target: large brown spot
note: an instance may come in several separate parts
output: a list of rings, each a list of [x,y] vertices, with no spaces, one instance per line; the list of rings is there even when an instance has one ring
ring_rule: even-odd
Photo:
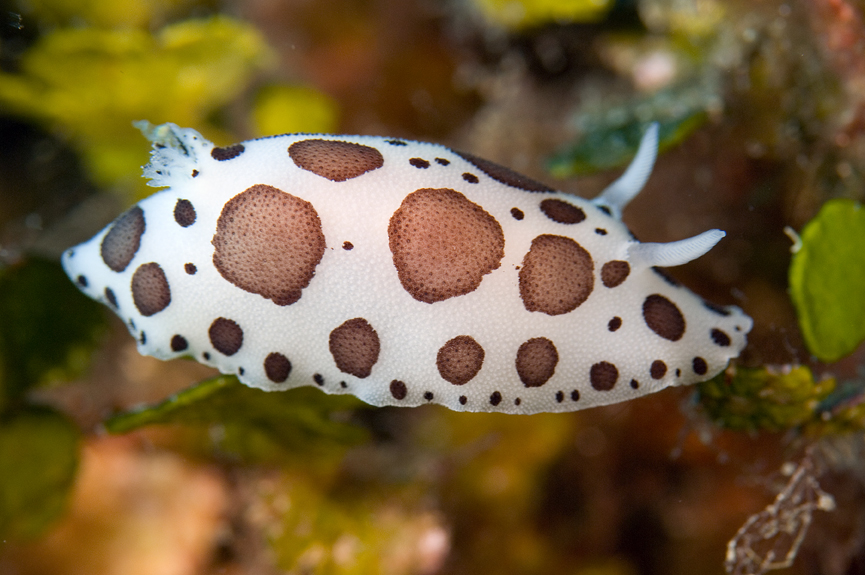
[[[731,342],[729,335],[723,331],[716,328],[713,328],[710,332],[711,338],[715,344],[722,347],[726,347],[730,346]]]
[[[567,224],[575,224],[584,221],[586,216],[583,210],[573,205],[563,201],[555,199],[545,199],[540,204],[540,209],[548,218],[558,223]]]
[[[608,391],[614,388],[617,381],[619,374],[618,370],[614,364],[604,361],[602,361],[591,366],[590,371],[590,381],[593,388],[599,391]]]
[[[624,282],[630,272],[630,267],[627,261],[614,260],[606,263],[602,266],[601,275],[601,280],[605,287],[610,288],[616,287]]]
[[[102,241],[100,250],[103,261],[109,268],[116,272],[121,272],[125,270],[139,249],[141,238],[145,230],[145,222],[143,210],[139,207],[135,206],[117,218]]]
[[[474,378],[481,369],[484,359],[485,353],[482,347],[471,336],[461,335],[450,340],[438,350],[436,361],[438,370],[442,378],[455,385],[462,385]]]
[[[235,321],[221,317],[215,320],[211,325],[208,332],[211,343],[216,350],[227,356],[233,355],[241,348],[243,340],[243,331]]]
[[[390,247],[399,278],[405,290],[415,299],[427,303],[433,303],[472,292],[479,286],[484,275],[498,268],[504,255],[504,236],[500,225],[491,215],[459,193],[451,189],[427,189],[418,190],[408,195],[391,218],[388,230]]]
[[[265,372],[268,378],[275,383],[281,383],[285,382],[291,372],[292,366],[287,357],[280,353],[276,352],[272,352],[264,360],[264,366]]]
[[[329,337],[329,348],[336,364],[340,371],[362,378],[368,377],[379,356],[380,348],[379,338],[376,332],[364,318],[354,318],[347,321],[332,331]]]
[[[543,312],[549,315],[560,315],[574,310],[586,300],[592,292],[594,283],[593,261],[590,254],[571,238],[552,235],[540,235],[533,240],[529,251],[524,258],[519,274],[519,283],[520,295],[527,310]]]
[[[547,338],[540,337],[530,339],[520,345],[516,358],[516,369],[522,383],[527,387],[539,387],[543,385],[553,376],[559,357],[555,345]]]
[[[134,304],[142,315],[151,316],[165,309],[171,303],[171,294],[169,285],[164,272],[158,264],[151,262],[138,267],[133,275],[131,282],[131,288]]]
[[[311,204],[297,197],[270,186],[257,184],[234,197],[225,204],[217,223],[217,231],[212,240],[215,250],[213,257],[213,264],[225,279],[243,290],[261,295],[279,305],[288,305],[300,300],[303,288],[308,286],[325,251],[325,240],[318,215]]]
[[[678,307],[668,299],[658,294],[652,294],[645,299],[643,305],[643,317],[648,327],[658,335],[671,341],[677,341],[683,336],[686,326],[684,317]]]
[[[666,364],[661,360],[654,360],[650,367],[650,374],[653,379],[659,379],[663,378],[666,374],[668,369]]]
[[[482,171],[488,176],[501,183],[527,191],[534,192],[552,192],[556,190],[505,167],[490,161],[475,156],[470,154],[454,150],[455,153]]]
[[[309,139],[296,142],[288,148],[288,153],[296,165],[301,168],[333,181],[340,182],[357,177],[367,172],[381,167],[384,162],[383,156],[377,149],[367,146],[349,142],[318,139]]]

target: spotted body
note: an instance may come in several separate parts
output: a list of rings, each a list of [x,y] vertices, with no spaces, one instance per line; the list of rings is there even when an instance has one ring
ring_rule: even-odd
[[[693,383],[716,375],[743,347],[752,321],[736,307],[717,307],[665,277],[655,266],[679,265],[707,252],[724,234],[715,230],[672,244],[639,243],[619,220],[622,208],[640,190],[654,163],[657,130],[651,127],[628,171],[593,202],[567,195],[490,162],[434,144],[366,136],[280,135],[217,148],[192,129],[144,124],[139,125],[155,146],[145,173],[153,187],[167,187],[137,204],[94,238],[64,253],[63,267],[86,295],[106,303],[126,322],[142,353],[163,359],[190,356],[263,390],[280,390],[310,384],[330,393],[351,393],[374,405],[415,406],[434,402],[456,410],[519,413],[568,411],[632,399],[669,386]]]

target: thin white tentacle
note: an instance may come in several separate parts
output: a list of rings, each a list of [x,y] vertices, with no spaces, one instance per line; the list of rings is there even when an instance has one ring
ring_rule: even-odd
[[[658,142],[659,123],[655,122],[650,125],[643,136],[636,155],[624,173],[592,201],[597,205],[608,207],[616,218],[621,219],[621,214],[626,206],[641,190],[645,184],[652,170],[656,158]]]

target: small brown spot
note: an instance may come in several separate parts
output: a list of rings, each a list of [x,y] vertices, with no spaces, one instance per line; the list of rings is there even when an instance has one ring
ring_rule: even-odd
[[[243,341],[243,332],[241,328],[235,321],[221,317],[218,317],[211,325],[208,332],[211,343],[215,349],[226,356],[230,356],[234,354],[241,348]]]
[[[630,267],[627,261],[613,260],[604,264],[601,271],[601,279],[605,287],[612,288],[619,286],[626,280],[630,272]]]
[[[313,376],[313,381],[319,386],[323,386],[325,382],[324,379],[322,375],[318,373],[314,373]]]
[[[362,378],[368,377],[379,356],[380,348],[380,343],[378,335],[371,325],[363,318],[355,318],[346,321],[330,333],[329,340],[329,348],[336,364],[340,371]]]
[[[446,159],[437,157],[435,160],[439,165],[446,166],[450,164],[450,161]]]
[[[428,401],[432,401],[434,397],[434,394],[430,391],[426,391],[425,393],[424,391],[423,397]]]
[[[471,173],[467,172],[466,172],[462,174],[462,176],[463,180],[469,183],[474,184],[478,184],[479,180],[477,176]]]
[[[512,216],[515,220],[520,221],[524,219],[524,212],[518,208],[514,207],[515,208],[511,208],[510,212]]]
[[[188,347],[188,343],[186,339],[182,336],[177,334],[171,337],[170,346],[173,352],[180,352],[186,350]]]
[[[465,335],[461,335],[450,340],[438,350],[436,361],[438,370],[442,378],[455,385],[462,385],[474,378],[481,369],[484,359],[485,353],[481,345],[472,337]]]
[[[599,235],[604,236],[608,234],[607,230],[602,228],[597,228],[594,230],[597,235]]]
[[[118,308],[118,304],[115,293],[113,291],[110,287],[106,287],[104,291],[104,296],[105,294],[106,299],[112,307],[116,309]]]
[[[645,299],[643,305],[643,317],[648,327],[658,335],[671,341],[678,341],[684,334],[686,327],[685,319],[678,307],[664,296],[657,294],[652,294]]]
[[[116,272],[121,272],[125,270],[139,249],[141,238],[145,230],[145,220],[143,211],[139,206],[135,206],[115,220],[110,229],[101,242],[100,250],[103,261],[109,268]]]
[[[622,321],[620,317],[614,316],[608,323],[608,329],[610,332],[614,332],[618,330],[622,325]]]
[[[466,405],[467,401],[467,397],[463,395],[459,397],[459,401],[461,405]]]
[[[264,369],[268,379],[275,383],[282,383],[286,381],[291,371],[292,367],[291,363],[285,355],[277,352],[272,352],[264,359]]]
[[[151,316],[165,309],[171,303],[171,291],[166,277],[161,267],[156,263],[151,262],[138,267],[133,275],[131,282],[131,288],[134,304],[142,315]]]
[[[731,345],[731,340],[728,334],[721,330],[716,328],[713,328],[710,333],[711,338],[714,343],[719,346],[723,347],[727,347]]]
[[[514,405],[516,406],[520,406],[521,404],[521,398],[518,397],[514,399]]]
[[[630,384],[630,385],[632,388],[633,389],[638,389],[639,387],[639,382],[635,379],[631,379]]]
[[[556,400],[558,403],[562,403],[564,400],[564,392],[560,390],[556,392],[555,396]]]
[[[540,337],[530,339],[520,345],[516,358],[516,369],[522,383],[527,387],[539,387],[545,384],[554,374],[559,358],[555,345],[547,338]]]
[[[608,391],[613,389],[617,381],[619,374],[618,370],[614,364],[604,361],[592,365],[590,369],[590,381],[593,388],[599,391]]]
[[[393,397],[398,400],[403,400],[407,395],[407,387],[405,383],[401,381],[397,380],[393,380],[390,384],[390,392]]]
[[[377,149],[364,145],[336,140],[308,139],[293,143],[288,149],[288,154],[298,167],[335,182],[342,182],[360,176],[365,173],[382,167],[384,162],[383,156]]]
[[[495,391],[491,394],[490,399],[490,403],[492,406],[496,406],[500,404],[502,400],[502,396],[500,392],[499,391]]]
[[[575,401],[579,401],[580,397],[580,394],[578,390],[574,389],[572,391],[570,396],[572,401],[577,402]]]
[[[182,227],[188,227],[195,223],[196,219],[196,212],[194,207],[191,202],[185,199],[178,199],[174,209],[174,220]]]
[[[708,367],[707,363],[704,358],[698,356],[693,358],[692,363],[693,370],[696,374],[700,375],[704,375],[708,372]]]
[[[225,147],[214,147],[211,151],[212,158],[218,161],[226,161],[238,157],[245,151],[245,147],[241,144],[235,144]]]
[[[191,175],[194,178],[198,176],[199,175],[199,171],[197,169],[193,169]]]
[[[427,303],[433,303],[469,293],[477,289],[485,275],[498,268],[504,255],[504,236],[500,225],[491,215],[460,193],[450,189],[426,189],[418,189],[407,196],[391,218],[388,229],[389,245],[402,287],[415,299]]]
[[[576,224],[581,222],[586,219],[586,215],[582,209],[569,203],[556,199],[545,199],[540,204],[541,211],[550,219],[555,222],[565,224]]]
[[[534,192],[551,192],[555,190],[543,184],[496,163],[475,156],[467,153],[455,151],[461,157],[482,171],[488,176],[501,183],[527,191]]]
[[[590,254],[571,238],[553,235],[540,235],[533,240],[529,251],[525,256],[519,274],[520,295],[526,309],[532,312],[537,311],[552,315],[558,315],[571,312],[587,300],[593,289],[594,281],[593,262]]]
[[[223,208],[217,223],[217,229],[212,241],[214,247],[213,264],[225,279],[243,290],[261,295],[279,305],[289,305],[299,300],[303,289],[308,286],[325,251],[325,240],[318,215],[310,203],[270,186],[257,184],[230,199]]]
[[[407,143],[401,140],[395,139],[389,139],[385,141],[390,145],[397,146],[407,146]]]
[[[650,370],[650,374],[652,378],[657,380],[662,378],[666,375],[667,367],[665,363],[661,360],[655,360],[651,365]]]
[[[76,283],[80,286],[84,288],[88,287],[88,283],[89,283],[87,279],[84,275],[78,275],[76,279]]]
[[[354,247],[352,243],[348,241],[345,241],[342,246],[343,249],[347,251],[349,251],[353,249]]]
[[[419,158],[409,158],[409,163],[413,166],[419,169],[426,169],[430,167],[430,163],[426,160]]]
[[[197,267],[194,264],[190,263],[185,263],[184,268],[185,272],[190,275],[194,275],[197,271]]]

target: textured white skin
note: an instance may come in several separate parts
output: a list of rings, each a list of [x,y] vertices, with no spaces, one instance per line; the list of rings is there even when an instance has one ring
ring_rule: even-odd
[[[413,141],[397,147],[376,136],[285,135],[244,142],[245,153],[228,161],[216,161],[209,156],[213,145],[193,130],[168,124],[154,128],[145,123],[140,126],[155,144],[152,161],[144,170],[152,186],[169,186],[140,202],[147,226],[131,265],[118,274],[107,267],[100,256],[100,243],[110,227],[63,255],[63,265],[70,278],[87,277],[86,295],[105,302],[104,289],[109,286],[118,297],[118,315],[128,323],[141,353],[165,359],[189,355],[226,373],[239,374],[242,382],[268,391],[315,384],[312,374],[321,374],[325,393],[352,393],[370,404],[412,406],[436,402],[455,410],[524,413],[569,411],[628,400],[674,385],[691,384],[717,375],[744,346],[753,322],[736,307],[726,307],[727,316],[709,310],[702,299],[684,287],[670,285],[648,266],[684,262],[706,253],[724,234],[716,230],[674,244],[639,244],[617,218],[604,213],[598,206],[608,206],[615,217],[642,185],[655,159],[656,130],[649,130],[629,176],[614,183],[615,193],[602,194],[595,203],[561,193],[532,193],[497,182],[446,147]],[[319,216],[328,248],[298,302],[284,307],[228,283],[212,265],[215,224],[226,201],[256,184],[267,184],[311,202]],[[505,255],[499,268],[484,276],[479,288],[471,293],[431,304],[415,300],[400,284],[388,242],[388,222],[407,194],[421,188],[451,188],[478,204],[500,223],[505,239]],[[593,256],[595,285],[590,297],[572,312],[556,316],[526,310],[519,295],[518,271],[534,237],[543,234],[570,236]],[[296,167],[286,151],[293,142],[310,138],[333,139],[376,147],[384,157],[384,166],[340,183]],[[365,318],[377,332],[382,349],[369,377],[362,379],[339,371],[327,346],[330,332],[350,318]],[[445,381],[435,367],[439,347],[460,334],[472,336],[486,351],[481,371],[461,387]],[[538,336],[553,340],[560,357],[552,378],[540,388],[526,388],[519,379],[514,362],[520,344]],[[137,266],[156,261],[166,274],[171,291],[171,305],[148,318],[141,315],[134,305],[129,285]],[[661,294],[678,306],[687,321],[684,336],[673,343],[648,328],[642,316],[642,303],[649,294]],[[233,319],[243,330],[243,347],[229,358],[212,348],[207,329],[217,317]],[[554,197],[580,207],[588,218],[575,226],[554,222],[539,210],[540,201]],[[591,365],[603,361],[615,364],[620,376],[612,391],[596,391],[589,382]],[[262,361],[271,352],[283,353],[293,364],[288,381],[276,385],[266,377]],[[607,289],[600,280],[601,266],[610,260],[630,260],[634,265],[625,283]],[[198,217],[187,229],[177,225],[172,212],[178,199],[190,200]],[[654,360],[662,360],[669,367],[663,379],[653,380],[648,371]],[[722,329],[732,340],[728,347],[714,344],[709,334],[712,328]],[[409,395],[399,401],[388,388],[394,379],[405,382]],[[189,342],[188,350],[173,353],[168,342],[179,333]],[[691,361],[699,355],[709,366],[704,376],[694,373]],[[428,169],[416,169],[407,160],[419,157],[431,162]],[[607,323],[615,316],[622,318],[622,328],[610,333]],[[461,177],[464,171],[477,175],[481,183],[469,184]],[[510,215],[514,206],[526,215],[521,222]],[[183,271],[189,261],[198,267],[195,276]],[[489,400],[496,390],[503,398],[496,407]],[[450,160],[450,166],[437,165],[435,157]],[[350,252],[341,248],[346,240],[355,246]],[[579,401],[571,401],[572,390],[579,390]],[[628,384],[633,378],[640,382],[637,390]]]

